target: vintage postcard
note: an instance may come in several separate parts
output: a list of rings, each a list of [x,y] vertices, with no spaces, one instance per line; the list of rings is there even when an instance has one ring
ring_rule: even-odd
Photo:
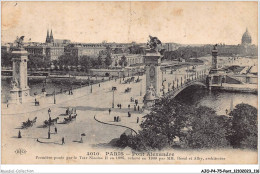
[[[1,157],[2,164],[258,164],[258,11],[258,2],[252,2],[113,2],[85,2],[9,1],[1,1],[1,10]]]

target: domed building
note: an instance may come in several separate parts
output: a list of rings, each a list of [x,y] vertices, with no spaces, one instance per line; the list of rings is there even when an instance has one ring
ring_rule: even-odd
[[[251,36],[249,32],[248,33],[248,29],[245,30],[247,31],[243,34],[242,39],[242,45],[249,44],[253,43],[252,42]]]

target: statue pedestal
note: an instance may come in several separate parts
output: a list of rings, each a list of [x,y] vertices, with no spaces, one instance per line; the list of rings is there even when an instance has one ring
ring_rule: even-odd
[[[16,104],[21,104],[26,102],[31,98],[29,94],[29,88],[23,89],[15,88],[11,90],[10,93],[10,100],[9,98],[8,102],[10,105],[14,104],[18,105]]]
[[[19,89],[17,88],[13,89],[10,91],[10,99],[8,100],[8,104],[12,105],[13,104],[20,104],[21,103],[20,100],[19,93]]]

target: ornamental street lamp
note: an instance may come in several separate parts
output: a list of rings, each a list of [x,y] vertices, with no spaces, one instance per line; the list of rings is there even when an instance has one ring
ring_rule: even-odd
[[[54,104],[56,104],[56,94],[55,85],[54,88]]]
[[[114,108],[114,92],[116,89],[116,87],[112,87],[113,96],[112,97],[112,108]]]
[[[51,111],[50,107],[48,110],[49,118],[48,126],[49,124],[48,135],[48,139],[52,138],[50,136],[50,129],[51,119],[50,115]]]

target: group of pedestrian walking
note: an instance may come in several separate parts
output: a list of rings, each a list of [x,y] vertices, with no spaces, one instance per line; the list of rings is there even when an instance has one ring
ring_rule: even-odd
[[[138,110],[139,111],[140,110],[140,106],[138,104],[137,108],[135,104],[134,107],[134,111]]]
[[[121,109],[122,108],[122,104],[117,104],[117,107]]]
[[[71,88],[69,91],[69,95],[73,95],[73,92]]]
[[[114,122],[120,122],[121,120],[119,116],[114,116]]]

